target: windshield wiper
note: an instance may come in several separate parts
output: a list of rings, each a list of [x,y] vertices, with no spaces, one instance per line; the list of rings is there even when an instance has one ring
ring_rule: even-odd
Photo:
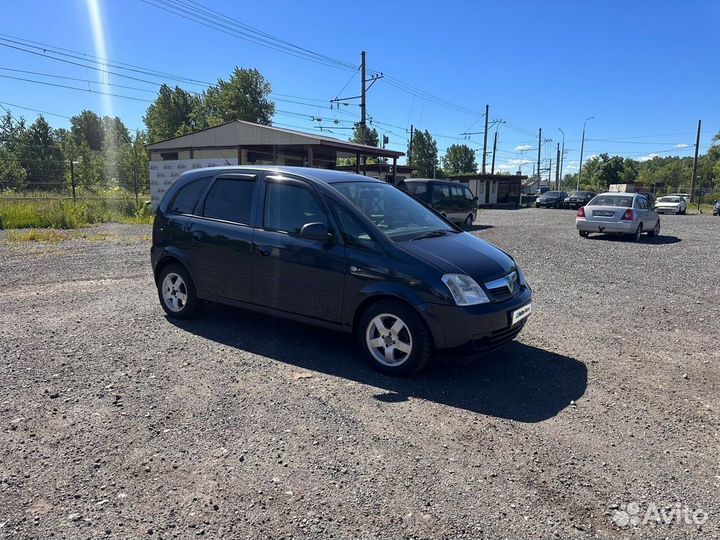
[[[443,236],[448,233],[453,232],[453,231],[445,229],[443,230],[437,229],[439,230],[431,230],[411,239],[411,241],[416,240],[430,238]]]

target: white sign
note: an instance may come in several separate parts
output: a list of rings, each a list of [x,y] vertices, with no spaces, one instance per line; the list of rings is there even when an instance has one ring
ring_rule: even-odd
[[[189,170],[208,167],[219,167],[229,165],[237,165],[237,158],[216,158],[214,159],[196,159],[180,160],[158,161],[150,161],[149,166],[149,173],[152,208],[156,208],[165,193],[168,189],[178,178],[183,173]]]

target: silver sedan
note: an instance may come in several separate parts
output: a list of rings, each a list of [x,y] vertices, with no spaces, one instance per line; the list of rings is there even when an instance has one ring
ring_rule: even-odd
[[[649,201],[646,196],[640,194],[624,193],[604,193],[596,196],[585,206],[579,209],[576,218],[576,226],[581,237],[587,237],[591,232],[627,235],[632,236],[635,241],[639,241],[644,232],[651,236],[657,236],[660,231],[660,220],[656,211],[652,209]]]

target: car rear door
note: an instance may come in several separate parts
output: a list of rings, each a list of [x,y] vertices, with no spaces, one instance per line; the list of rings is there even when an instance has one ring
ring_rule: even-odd
[[[200,276],[201,290],[211,295],[249,303],[251,299],[253,216],[257,194],[257,174],[220,174],[213,182],[200,204],[198,214],[188,226],[191,259]]]
[[[252,302],[258,305],[331,322],[340,322],[343,297],[344,267],[344,249],[335,241],[311,240],[300,236],[301,229],[306,224],[319,222],[327,225],[331,231],[334,227],[325,204],[316,188],[306,181],[279,175],[266,177],[260,194],[258,226],[254,236],[253,259],[253,279]]]

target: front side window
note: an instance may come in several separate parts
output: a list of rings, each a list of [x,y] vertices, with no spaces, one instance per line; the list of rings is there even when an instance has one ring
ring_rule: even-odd
[[[192,214],[199,199],[209,183],[211,177],[205,177],[190,182],[179,189],[170,205],[169,212],[177,214]]]
[[[390,239],[399,241],[408,240],[429,233],[440,231],[449,233],[456,232],[447,223],[421,203],[391,185],[379,182],[344,182],[333,184],[333,187],[343,195],[381,231]],[[439,187],[448,189],[447,185]]]
[[[205,199],[203,216],[243,224],[250,224],[251,211],[255,185],[254,179],[231,179],[219,178],[213,185]]]
[[[381,251],[378,243],[373,237],[372,233],[354,216],[345,208],[331,200],[329,204],[338,220],[340,226],[342,230],[343,240],[346,245],[353,247],[365,249],[373,251]]]
[[[465,187],[463,190],[464,198],[469,201],[473,201],[474,199],[474,197],[472,193],[469,188]]]
[[[455,201],[462,201],[464,198],[463,192],[463,188],[459,186],[451,186],[451,190],[452,198]]]
[[[329,226],[327,216],[316,197],[307,188],[294,184],[275,182],[268,182],[266,189],[264,211],[264,229],[299,235],[304,225],[311,223],[322,223]]]

